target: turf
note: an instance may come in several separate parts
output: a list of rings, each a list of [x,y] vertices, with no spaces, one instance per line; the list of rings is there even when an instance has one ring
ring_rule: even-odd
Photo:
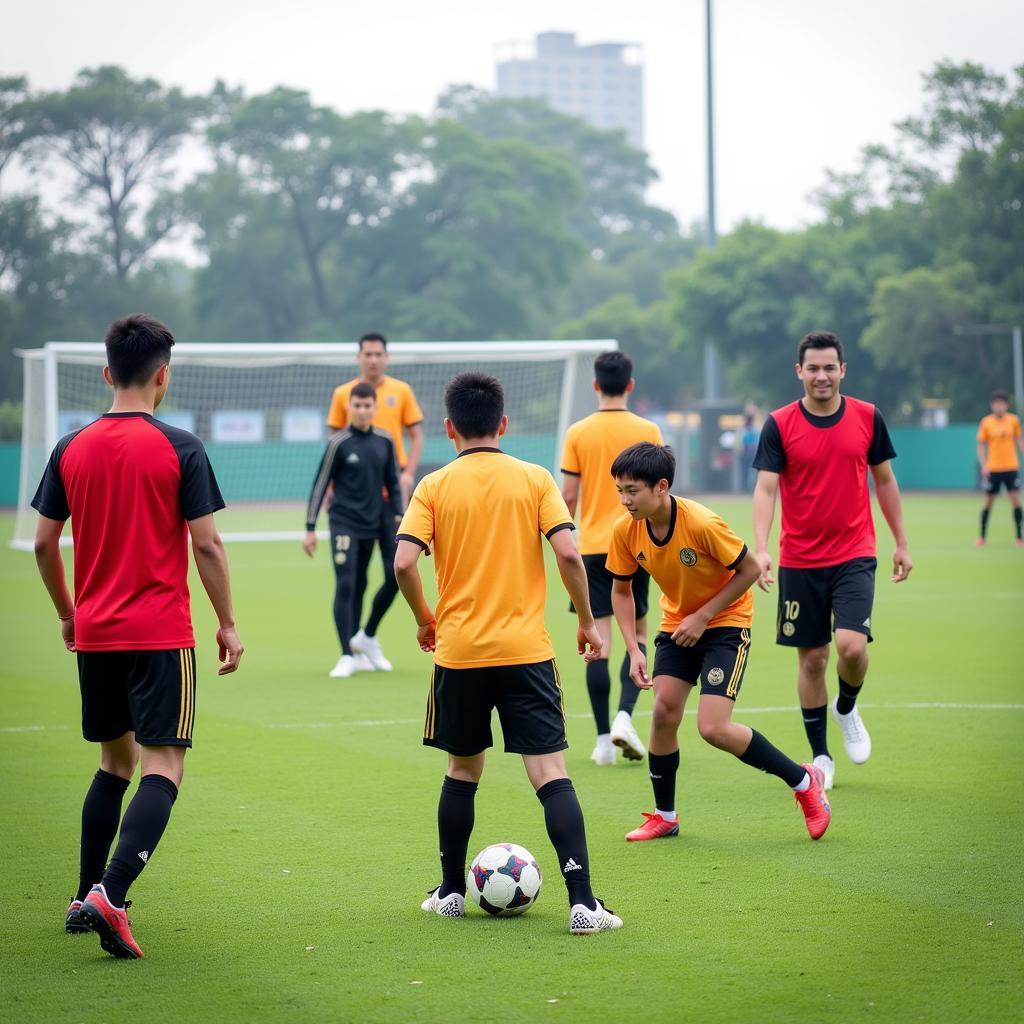
[[[4,1018],[15,1022],[133,1020],[159,1015],[191,1021],[595,1021],[801,1022],[1006,1020],[1020,1013],[1024,956],[1022,895],[1021,602],[1024,592],[1024,551],[1012,547],[1006,504],[996,507],[988,548],[972,547],[977,499],[921,496],[906,501],[915,573],[897,587],[880,574],[869,686],[862,701],[876,750],[869,764],[852,767],[838,750],[833,826],[814,844],[786,787],[702,743],[689,716],[682,729],[681,837],[634,847],[621,838],[651,804],[645,767],[623,763],[601,769],[588,762],[593,731],[564,597],[552,581],[548,620],[559,656],[570,718],[569,767],[586,813],[595,888],[627,922],[620,933],[570,939],[563,890],[538,806],[516,757],[493,753],[481,787],[470,855],[492,841],[515,840],[534,852],[547,876],[539,904],[521,919],[495,920],[474,912],[460,922],[425,916],[417,904],[438,878],[434,817],[444,758],[419,744],[429,662],[412,644],[412,618],[397,604],[381,634],[397,671],[332,682],[325,676],[336,655],[329,610],[331,575],[322,550],[312,565],[293,543],[231,545],[239,629],[248,648],[238,675],[217,680],[209,610],[195,585],[200,671],[196,742],[168,833],[132,893],[134,930],[147,958],[123,963],[103,955],[94,936],[65,936],[62,914],[76,884],[79,805],[97,757],[79,735],[76,676],[29,554],[0,550],[0,612],[4,657],[0,711],[3,942],[0,965]],[[753,646],[737,714],[800,760],[807,756],[794,695],[794,655],[772,644],[775,598],[758,594]],[[714,503],[741,533],[749,534],[749,503],[731,500]],[[651,698],[638,705],[642,733]],[[883,566],[892,545],[882,533]]]

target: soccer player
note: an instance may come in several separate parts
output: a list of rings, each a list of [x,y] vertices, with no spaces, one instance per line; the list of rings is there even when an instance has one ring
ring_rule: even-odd
[[[980,525],[980,535],[976,542],[979,547],[985,545],[990,509],[1001,488],[1005,486],[1012,506],[1017,546],[1024,546],[1022,535],[1022,512],[1020,498],[1020,465],[1018,449],[1024,454],[1024,442],[1021,437],[1021,426],[1018,417],[1008,412],[1009,396],[1005,391],[997,390],[991,395],[990,406],[991,413],[980,421],[978,433],[978,455],[985,492]]]
[[[868,760],[872,743],[856,705],[867,671],[876,565],[876,542],[867,477],[870,469],[879,505],[895,539],[892,581],[905,581],[912,567],[903,521],[898,485],[889,462],[896,454],[880,412],[871,404],[840,394],[840,383],[847,371],[841,339],[828,331],[807,334],[799,343],[796,373],[805,388],[803,398],[771,413],[763,426],[754,464],[759,473],[754,495],[755,555],[762,571],[757,585],[767,591],[774,582],[768,544],[777,493],[782,501],[777,644],[798,648],[798,690],[805,728],[815,763],[824,771],[827,790],[834,784],[835,765],[826,743],[828,702],[826,675],[833,629],[838,656],[838,695],[831,711],[841,730],[847,755],[857,765]]]
[[[578,612],[577,650],[586,658],[597,657],[602,642],[590,611],[585,568],[571,536],[573,521],[549,472],[502,453],[498,440],[507,428],[502,385],[494,376],[469,372],[453,377],[445,390],[446,430],[458,454],[453,462],[419,481],[399,530],[396,566],[399,585],[415,617],[419,648],[434,655],[423,742],[448,752],[448,766],[437,809],[442,881],[421,905],[424,911],[448,917],[464,917],[467,848],[474,822],[474,799],[488,747],[492,746],[491,711],[497,707],[507,752],[522,754],[527,775],[544,809],[546,828],[557,854],[570,902],[569,932],[586,935],[620,927],[623,922],[592,895],[583,813],[565,767],[566,732],[561,689],[550,638],[543,623],[546,589],[542,534],[553,547],[562,581]],[[425,598],[416,562],[433,545],[438,592],[436,616]]]
[[[397,526],[402,516],[394,446],[390,434],[373,426],[378,394],[370,383],[359,382],[349,390],[347,416],[348,426],[331,436],[326,446],[315,477],[306,513],[306,535],[303,541],[303,550],[312,558],[317,546],[316,521],[330,484],[332,495],[329,510],[331,545],[335,572],[334,617],[342,654],[329,674],[333,678],[347,678],[357,670],[353,644],[356,621],[355,595],[365,590],[367,572],[375,543],[383,533],[381,523],[388,522],[392,548]],[[397,593],[392,560],[384,558],[385,587]]]
[[[341,385],[334,390],[327,421],[329,427],[337,432],[348,424],[348,397],[352,388],[361,382],[371,385],[378,393],[373,425],[388,432],[392,439],[400,472],[401,504],[404,508],[412,489],[423,445],[422,412],[411,387],[407,383],[386,375],[388,362],[387,341],[382,334],[371,332],[359,338],[358,360],[361,375]],[[367,659],[370,668],[389,672],[392,667],[382,650],[377,634],[380,623],[398,593],[392,571],[396,544],[394,526],[390,513],[385,511],[380,522],[377,538],[385,571],[384,582],[373,598],[370,614],[364,626],[360,627],[366,583],[365,572],[357,584],[353,599],[355,632],[351,639],[351,647],[358,659]],[[409,441],[408,454],[404,443],[405,435]]]
[[[631,760],[642,760],[646,752],[631,719],[640,692],[629,676],[630,659],[627,651],[620,666],[620,696],[614,723],[609,723],[612,578],[605,568],[613,524],[622,511],[610,472],[613,459],[626,447],[643,440],[661,444],[663,439],[657,425],[628,411],[627,398],[634,387],[631,359],[619,350],[600,354],[594,362],[594,389],[598,396],[598,411],[568,427],[561,464],[563,477],[562,495],[572,516],[580,508],[579,548],[586,568],[591,608],[602,640],[601,657],[586,664],[586,683],[598,735],[591,759],[600,766],[614,763],[616,746]],[[637,619],[635,630],[642,651],[646,652],[649,575],[641,570],[633,576],[632,586]]]
[[[212,514],[225,506],[202,444],[193,434],[160,422],[152,415],[167,391],[173,334],[161,322],[143,314],[115,321],[107,330],[105,380],[115,389],[111,410],[89,425],[62,438],[53,451],[32,504],[39,514],[34,547],[39,570],[59,617],[62,641],[77,656],[84,739],[100,743],[100,766],[85,797],[82,812],[79,889],[67,911],[65,926],[69,933],[97,932],[102,948],[117,958],[135,959],[144,955],[133,937],[126,914],[125,894],[153,855],[168,822],[182,780],[185,752],[192,746],[197,668],[187,580],[189,535],[199,575],[219,620],[217,638],[223,675],[236,670],[243,652],[233,613],[227,560]],[[69,517],[74,529],[74,599],[67,588],[59,540]],[[122,801],[141,756],[141,781],[122,818]],[[120,838],[108,865],[107,858],[120,821]]]
[[[758,732],[731,720],[744,675],[750,645],[753,602],[750,590],[761,570],[742,540],[711,509],[669,493],[676,460],[670,448],[644,441],[626,449],[614,461],[610,470],[628,515],[621,515],[613,529],[606,569],[613,575],[612,604],[631,659],[630,675],[638,687],[655,689],[648,761],[655,802],[654,814],[644,813],[645,823],[626,835],[626,841],[643,841],[678,835],[679,825],[675,801],[675,782],[679,764],[678,730],[688,697],[699,680],[698,730],[707,743],[733,754],[745,764],[781,778],[794,792],[812,840],[820,838],[828,827],[832,814],[823,790],[824,774],[815,765],[795,763]],[[651,678],[646,675],[646,656],[636,638],[632,578],[643,565],[662,589],[662,617]]]

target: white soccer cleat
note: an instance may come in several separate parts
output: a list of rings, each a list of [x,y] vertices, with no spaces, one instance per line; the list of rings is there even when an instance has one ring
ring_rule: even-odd
[[[356,672],[371,672],[375,671],[373,664],[367,656],[363,654],[352,655]]]
[[[598,742],[590,755],[590,759],[597,765],[611,765],[615,763],[615,748],[609,743]]]
[[[646,750],[633,724],[630,714],[621,709],[616,715],[612,725],[610,736],[612,744],[622,750],[623,755],[626,759],[640,761],[645,757]]]
[[[437,914],[444,917],[455,918],[465,916],[465,901],[463,896],[458,893],[451,893],[443,899],[439,898],[440,886],[431,891],[426,899],[421,904],[421,911]]]
[[[621,928],[623,924],[622,919],[606,908],[598,898],[596,910],[592,910],[582,904],[573,905],[570,911],[569,926],[569,933],[575,935],[586,935],[595,934],[607,930],[613,930]]]
[[[832,704],[832,715],[842,731],[845,749],[848,756],[853,763],[860,764],[865,762],[869,759],[871,752],[871,740],[856,705],[849,714],[843,715],[837,712],[837,698]]]
[[[347,678],[353,675],[357,670],[355,659],[352,655],[346,655],[342,654],[339,658],[333,669],[329,672],[329,678]]]
[[[367,659],[374,670],[388,672],[392,671],[393,666],[383,654],[380,642],[376,636],[370,637],[365,634],[364,630],[360,629],[351,639],[350,644],[353,651],[357,656],[361,655]]]
[[[827,755],[818,755],[813,760],[813,764],[817,767],[821,769],[824,779],[823,787],[826,792],[833,788],[835,776],[835,764],[833,759]]]

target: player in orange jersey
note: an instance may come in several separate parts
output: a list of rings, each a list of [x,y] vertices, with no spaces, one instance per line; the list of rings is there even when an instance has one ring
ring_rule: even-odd
[[[1021,484],[1019,451],[1024,453],[1020,422],[1017,416],[1009,412],[1009,397],[1005,391],[997,390],[991,396],[990,405],[991,413],[980,421],[977,437],[978,445],[977,451],[985,493],[980,524],[980,535],[976,542],[979,547],[985,544],[990,510],[997,494],[1004,485],[1012,504],[1017,546],[1024,546],[1022,535],[1022,513],[1020,497]]]

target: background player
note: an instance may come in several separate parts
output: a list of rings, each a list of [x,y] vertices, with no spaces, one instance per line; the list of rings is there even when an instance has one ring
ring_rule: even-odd
[[[601,765],[614,763],[614,746],[620,747],[627,758],[641,761],[646,751],[630,718],[640,692],[630,677],[630,659],[627,651],[620,666],[620,699],[614,723],[609,724],[611,621],[612,612],[611,597],[612,579],[605,567],[613,524],[622,511],[610,470],[614,458],[625,448],[639,441],[663,442],[658,425],[627,411],[627,397],[634,387],[632,362],[624,352],[613,351],[600,354],[594,362],[594,388],[598,396],[598,412],[571,425],[567,431],[561,465],[563,477],[562,495],[572,516],[580,505],[579,549],[586,567],[590,604],[602,642],[601,657],[586,664],[586,683],[596,725],[597,741],[590,759]],[[641,570],[634,575],[632,585],[637,619],[635,629],[640,649],[646,654],[649,575]]]
[[[349,394],[354,386],[361,382],[371,385],[376,391],[377,403],[372,425],[390,433],[400,471],[401,507],[405,507],[412,489],[423,446],[422,413],[411,387],[405,382],[385,374],[389,359],[386,339],[382,334],[371,332],[360,337],[357,357],[360,367],[360,375],[336,388],[333,394],[327,422],[331,430],[342,430],[348,423]],[[393,668],[382,652],[377,633],[381,621],[397,595],[397,587],[392,572],[396,545],[394,523],[389,512],[385,511],[379,525],[377,536],[384,568],[384,582],[373,598],[370,614],[364,626],[360,628],[366,583],[365,573],[357,584],[353,600],[355,633],[351,639],[351,646],[356,655],[366,658],[372,667],[386,672]],[[405,435],[409,441],[408,454],[404,445]]]
[[[39,512],[35,548],[40,573],[58,614],[63,642],[78,658],[84,739],[100,743],[100,766],[86,795],[82,811],[79,889],[66,914],[67,932],[97,931],[104,950],[119,958],[141,958],[125,912],[125,894],[151,858],[167,824],[181,784],[185,752],[191,747],[196,695],[196,657],[187,583],[189,534],[196,566],[219,621],[220,675],[236,671],[243,651],[235,626],[226,556],[212,514],[225,506],[201,441],[192,434],[157,421],[153,414],[167,391],[173,334],[150,316],[136,315],[113,322],[106,333],[107,365],[102,373],[115,392],[111,411],[92,423],[58,441],[31,505]],[[74,601],[68,590],[58,541],[69,517],[74,530]],[[122,801],[141,755],[141,783],[121,819]],[[120,839],[108,866],[106,860],[120,821]]]
[[[754,465],[759,473],[754,495],[754,530],[761,589],[768,590],[774,580],[767,548],[777,493],[782,503],[777,644],[798,648],[798,690],[806,732],[816,764],[824,770],[827,790],[833,786],[835,766],[827,748],[827,695],[826,674],[833,628],[837,647],[839,693],[832,710],[843,734],[845,750],[854,763],[864,763],[870,757],[871,741],[855,703],[867,672],[876,565],[876,542],[867,477],[870,468],[878,501],[895,540],[892,581],[906,580],[912,566],[905,533],[898,485],[889,462],[896,454],[881,414],[872,404],[840,395],[840,383],[847,371],[841,340],[831,332],[808,333],[799,343],[796,373],[805,388],[803,398],[771,413],[763,426]]]
[[[549,472],[504,454],[497,445],[507,426],[502,385],[496,378],[479,372],[456,375],[445,390],[446,430],[459,454],[452,463],[420,480],[400,528],[396,568],[400,587],[416,618],[418,646],[434,655],[423,743],[448,751],[448,765],[437,812],[443,882],[422,904],[422,910],[450,917],[464,916],[467,847],[474,823],[474,799],[488,747],[492,746],[491,711],[497,707],[507,752],[519,753],[544,810],[546,829],[558,856],[570,900],[569,932],[587,934],[620,927],[623,922],[592,895],[584,818],[563,759],[567,745],[562,695],[551,642],[543,621],[546,592],[542,533],[554,550],[561,579],[578,611],[578,652],[596,658],[602,643],[590,612],[585,569],[571,537],[572,519]],[[436,616],[425,599],[417,567],[419,555],[433,544],[438,591]]]
[[[611,600],[631,658],[631,674],[637,686],[655,689],[650,740],[649,767],[655,798],[655,812],[644,815],[646,822],[626,835],[627,841],[643,841],[679,834],[674,785],[679,765],[678,730],[688,696],[699,679],[698,731],[707,742],[734,755],[746,764],[777,776],[793,789],[812,839],[821,838],[830,823],[831,811],[823,791],[824,775],[818,767],[794,763],[758,732],[730,720],[743,679],[750,644],[753,603],[750,589],[761,571],[743,541],[711,509],[669,493],[676,463],[671,448],[643,441],[628,448],[616,458],[610,471],[628,514],[619,517],[613,529],[607,567],[615,580]],[[651,682],[646,674],[646,657],[636,638],[631,579],[643,564],[661,588],[662,617]]]
[[[356,595],[365,590],[367,573],[374,545],[383,532],[381,525],[386,521],[392,542],[401,516],[400,496],[394,448],[390,434],[373,426],[378,394],[369,383],[359,382],[348,391],[348,426],[334,434],[328,441],[315,477],[306,513],[306,535],[303,541],[303,550],[312,558],[317,546],[315,528],[321,505],[330,487],[332,495],[329,510],[332,555],[335,573],[334,618],[342,654],[329,674],[333,678],[347,678],[357,670],[353,642],[357,619]],[[397,592],[393,564],[384,559],[385,587]],[[376,650],[390,671],[377,642]]]
[[[976,542],[979,547],[985,544],[990,510],[1001,487],[1005,486],[1012,506],[1017,546],[1024,545],[1022,534],[1022,512],[1020,498],[1020,463],[1017,450],[1024,452],[1020,422],[1017,416],[1008,412],[1009,396],[1004,390],[993,391],[990,402],[991,413],[980,421],[977,438],[978,444],[977,450],[985,492],[980,523],[980,535]]]

